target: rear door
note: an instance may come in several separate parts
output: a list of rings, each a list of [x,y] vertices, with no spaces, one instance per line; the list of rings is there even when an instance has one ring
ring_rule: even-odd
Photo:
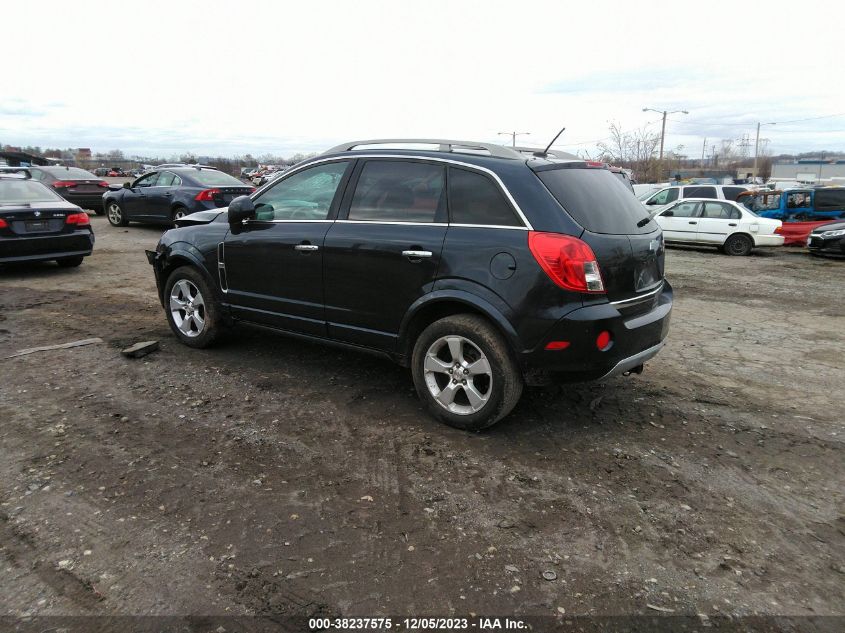
[[[686,201],[675,204],[666,209],[657,216],[657,221],[663,230],[665,239],[672,241],[694,242],[698,241],[698,226],[702,203],[697,201]]]
[[[337,212],[350,164],[348,160],[321,163],[299,170],[278,182],[255,198],[256,217],[231,230],[226,237],[223,248],[227,298],[235,315],[243,319],[305,334],[326,337],[323,278],[324,238]]]
[[[538,169],[538,176],[569,215],[586,231],[579,237],[590,246],[598,261],[609,301],[617,301],[634,298],[657,287],[664,278],[664,249],[660,227],[624,185],[608,169],[563,165]]]
[[[445,197],[445,167],[440,163],[406,159],[369,159],[358,163],[338,221],[330,228],[325,241],[324,270],[327,325],[330,338],[385,350],[394,350],[400,324],[409,307],[416,299],[430,291],[438,270],[443,243],[448,227]]]
[[[730,233],[736,231],[741,219],[741,212],[732,206],[722,202],[714,201],[701,203],[702,209],[697,226],[698,230],[697,241],[712,244],[723,244]]]

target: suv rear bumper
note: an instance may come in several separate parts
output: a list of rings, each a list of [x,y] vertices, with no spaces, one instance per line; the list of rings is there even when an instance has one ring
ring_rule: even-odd
[[[672,286],[664,280],[662,288],[644,301],[633,303],[629,301],[589,305],[573,311],[554,324],[534,349],[521,353],[521,362],[527,382],[531,384],[543,384],[551,381],[564,382],[597,380],[610,377],[634,370],[659,352],[664,346],[669,327],[673,298]],[[610,334],[611,342],[604,350],[598,349],[597,340],[602,331]],[[564,349],[549,350],[545,347],[552,342],[569,343]]]

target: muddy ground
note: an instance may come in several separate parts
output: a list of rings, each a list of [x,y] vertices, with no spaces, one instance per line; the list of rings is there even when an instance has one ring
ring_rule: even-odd
[[[669,249],[666,267],[677,294],[669,345],[640,375],[557,389],[529,389],[508,419],[481,435],[446,428],[423,414],[408,372],[378,358],[311,344],[242,327],[215,349],[200,351],[181,346],[169,332],[142,249],[153,247],[161,230],[145,227],[115,228],[95,217],[96,251],[78,270],[47,264],[0,271],[0,615],[112,614],[413,615],[733,614],[845,615],[845,460],[845,315],[845,263],[814,259],[798,248],[734,259],[706,249]],[[20,349],[100,336],[104,344],[5,358]],[[120,348],[146,338],[160,340],[161,350],[138,361],[121,357]]]

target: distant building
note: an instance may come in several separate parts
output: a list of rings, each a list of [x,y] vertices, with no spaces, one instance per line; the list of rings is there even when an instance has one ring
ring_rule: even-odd
[[[827,180],[834,178],[840,179],[845,177],[845,159],[824,160],[820,159],[800,159],[792,161],[780,161],[772,164],[771,180],[777,180],[781,181],[796,180],[800,182],[809,183]]]
[[[76,153],[76,160],[88,160],[92,158],[92,152],[90,148],[77,148]]]

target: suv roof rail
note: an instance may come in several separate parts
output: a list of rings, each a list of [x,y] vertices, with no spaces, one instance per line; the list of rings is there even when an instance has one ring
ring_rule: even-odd
[[[491,156],[512,159],[523,159],[524,155],[514,149],[498,144],[474,141],[465,141],[445,139],[419,139],[396,138],[392,139],[378,139],[362,140],[345,143],[333,147],[325,152],[326,154],[350,151],[357,147],[366,145],[405,144],[417,144],[436,145],[440,147],[434,151],[446,152],[455,152],[461,149],[472,150],[486,150]]]

